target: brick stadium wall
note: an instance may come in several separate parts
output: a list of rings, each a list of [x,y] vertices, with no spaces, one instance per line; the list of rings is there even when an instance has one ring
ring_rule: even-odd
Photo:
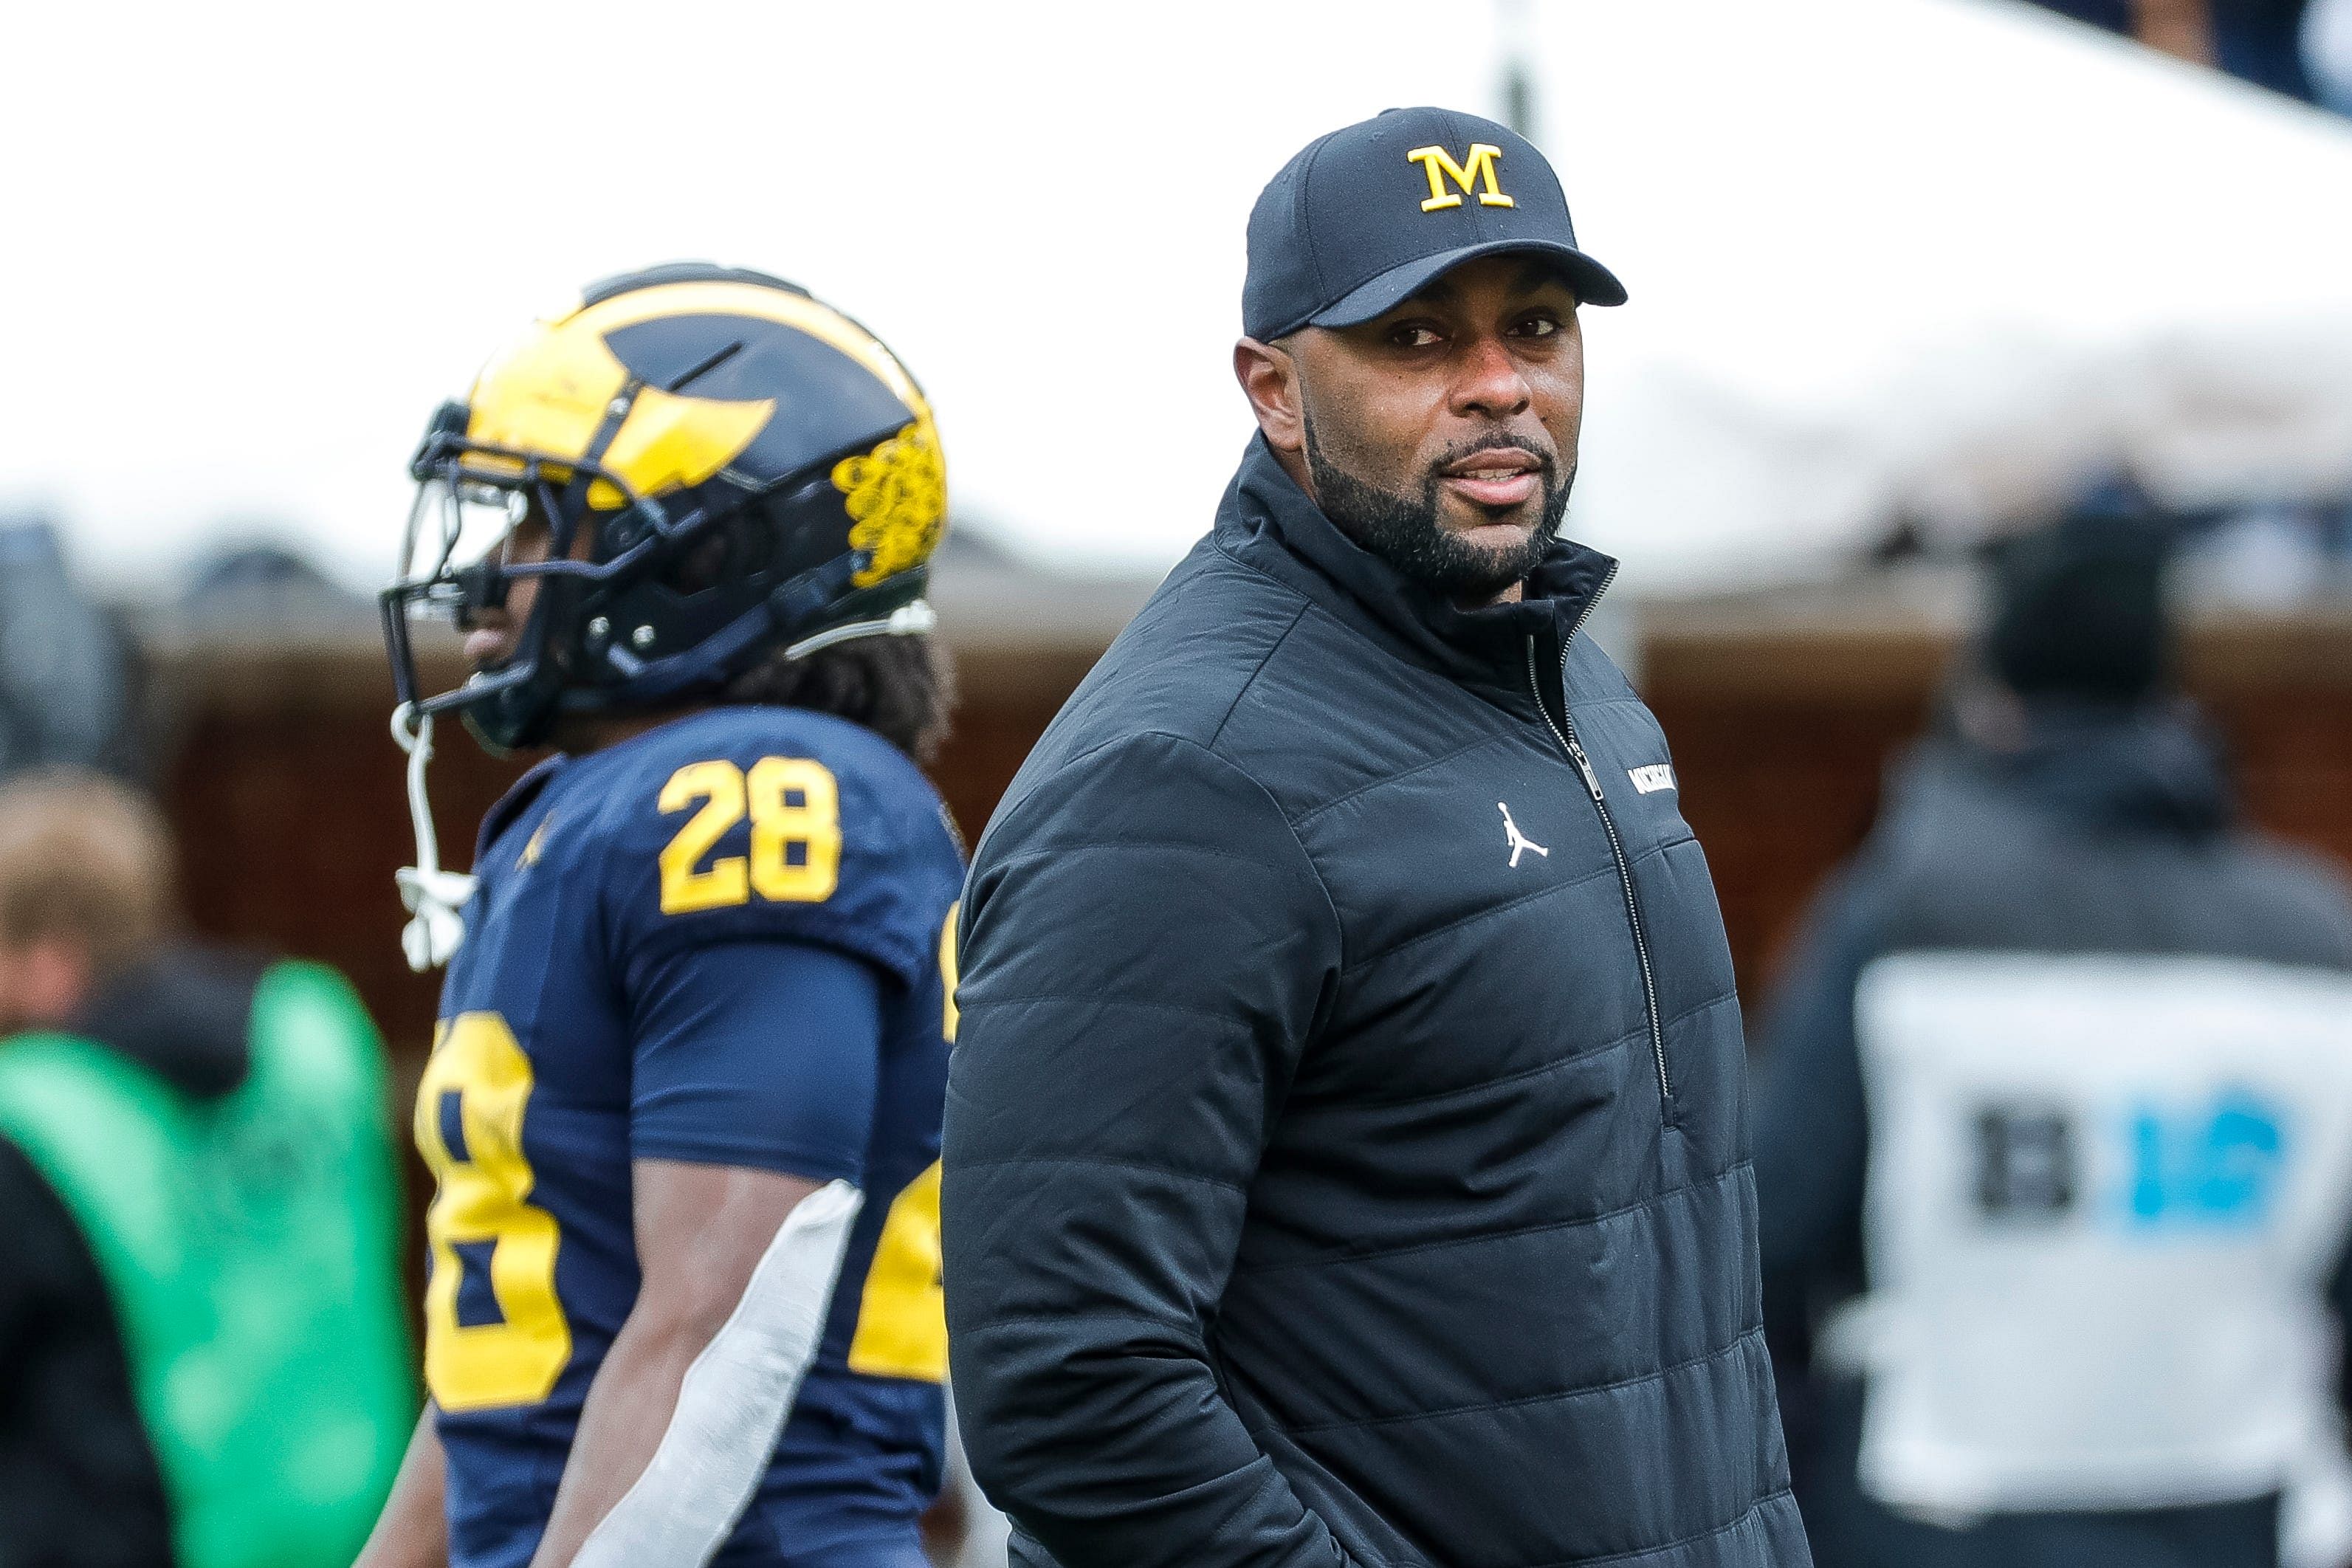
[[[193,925],[210,937],[320,958],[349,973],[381,1021],[397,1057],[411,1066],[429,1039],[436,983],[409,974],[398,952],[399,910],[390,873],[412,856],[399,757],[383,729],[391,692],[373,648],[264,657],[192,652],[164,661],[166,700],[182,711],[162,785],[181,837],[183,885]],[[1703,636],[1671,624],[1645,639],[1643,687],[1674,744],[1687,814],[1709,852],[1743,982],[1753,994],[1819,879],[1860,843],[1875,813],[1885,767],[1919,731],[1951,645],[1948,637],[1914,628],[1814,635],[1767,628]],[[2343,624],[2205,639],[2191,647],[2190,679],[2231,750],[2252,820],[2352,864],[2352,616]],[[975,837],[1032,742],[1091,661],[1085,650],[966,659],[958,731],[933,773],[965,833]],[[451,862],[468,864],[473,826],[522,765],[488,758],[462,734],[447,735],[434,769],[435,805]]]
[[[181,838],[183,888],[194,927],[208,937],[326,961],[351,976],[383,1026],[393,1051],[394,1104],[403,1121],[432,1030],[437,981],[408,973],[397,946],[403,920],[390,876],[412,856],[400,759],[384,729],[391,696],[378,649],[372,644],[267,653],[169,650],[156,660],[164,707],[178,713],[162,786]],[[1874,815],[1885,765],[1919,731],[1952,639],[1917,626],[1722,626],[1713,615],[1658,616],[1643,644],[1643,685],[1674,745],[1685,810],[1710,855],[1743,987],[1752,1007],[1763,997],[1775,960],[1819,880],[1860,843]],[[2192,647],[2189,673],[2235,755],[2252,816],[2266,827],[2352,862],[2352,613],[2329,623],[2203,637]],[[958,731],[934,773],[966,836],[975,837],[1034,739],[1092,661],[1090,648],[992,653],[965,657]],[[434,770],[434,797],[449,861],[468,865],[474,825],[521,767],[487,758],[462,734],[448,735]],[[425,1194],[422,1168],[411,1161],[413,1218]]]

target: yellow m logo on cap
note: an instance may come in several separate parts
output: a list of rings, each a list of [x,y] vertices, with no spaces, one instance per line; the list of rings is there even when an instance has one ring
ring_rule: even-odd
[[[1444,148],[1432,145],[1408,152],[1408,161],[1421,163],[1429,182],[1430,196],[1419,205],[1424,213],[1461,206],[1463,195],[1483,182],[1477,199],[1482,205],[1510,207],[1516,203],[1499,188],[1496,164],[1503,153],[1496,145],[1474,142],[1469,146],[1466,162],[1458,163]],[[1444,184],[1449,178],[1458,190],[1449,192]]]

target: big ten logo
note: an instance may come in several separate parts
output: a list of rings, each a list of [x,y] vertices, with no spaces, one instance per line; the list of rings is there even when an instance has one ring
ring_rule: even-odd
[[[2286,1151],[2282,1111],[2252,1091],[2236,1089],[2222,1090],[2207,1105],[2184,1110],[2146,1104],[2133,1108],[2126,1121],[2129,1177],[2121,1209],[2133,1227],[2187,1226],[2248,1226],[2263,1224],[2273,1203]]]
[[[2120,1115],[2091,1121],[2094,1130],[2114,1129],[2118,1146],[2108,1158],[2095,1158],[2067,1107],[2045,1101],[2012,1100],[1982,1103],[1972,1113],[1971,1195],[1977,1209],[1990,1223],[2011,1224],[2056,1221],[2084,1203],[2086,1180],[2095,1182],[2104,1196],[2093,1212],[2134,1229],[2259,1226],[2269,1215],[2287,1152],[2284,1113],[2271,1102],[2244,1089],[2229,1089],[2188,1108],[2140,1101]]]
[[[2010,1102],[1982,1105],[1973,1120],[1975,1163],[1973,1191],[1977,1207],[1988,1219],[2009,1222],[2055,1219],[2074,1206],[2079,1187],[2078,1159],[2072,1122],[2064,1108],[2042,1103]]]

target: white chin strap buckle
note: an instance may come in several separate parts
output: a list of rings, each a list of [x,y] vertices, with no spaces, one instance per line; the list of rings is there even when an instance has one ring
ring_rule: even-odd
[[[402,946],[410,969],[420,973],[445,965],[459,948],[466,930],[460,910],[474,890],[475,878],[462,873],[406,866],[395,871],[395,880],[404,905],[414,917],[403,929]]]
[[[464,924],[460,910],[475,891],[477,878],[440,868],[436,835],[426,792],[425,770],[432,755],[433,716],[416,714],[404,703],[392,714],[391,730],[395,742],[407,755],[407,794],[417,852],[417,864],[395,871],[395,880],[404,905],[414,916],[403,931],[402,944],[410,969],[420,973],[446,964],[463,942]]]
[[[936,629],[939,621],[935,612],[927,600],[916,599],[893,610],[887,617],[847,623],[811,636],[787,646],[782,652],[785,659],[795,659],[845,642],[876,636],[909,636],[929,634]]]

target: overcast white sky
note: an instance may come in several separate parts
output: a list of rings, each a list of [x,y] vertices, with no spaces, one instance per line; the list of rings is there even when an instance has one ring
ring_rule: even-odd
[[[1033,496],[1050,548],[1131,564],[1169,559],[1166,530],[1138,526],[1138,510],[1173,500],[1204,522],[1214,488],[1172,496],[1154,452],[1205,445],[1224,468],[1247,428],[1224,362],[1237,325],[1243,220],[1257,188],[1293,147],[1337,122],[1409,100],[1487,104],[1495,68],[1486,7],[1391,4],[1008,5],[440,0],[341,5],[231,2],[26,6],[12,16],[11,79],[0,100],[8,237],[0,257],[0,502],[45,503],[68,521],[77,550],[103,566],[179,554],[224,517],[297,528],[362,579],[388,571],[405,495],[404,458],[426,416],[505,338],[582,281],[659,259],[700,256],[777,270],[854,313],[898,348],[934,395],[960,500],[1022,526]]]
[[[1040,555],[1079,569],[1161,568],[1202,530],[1249,426],[1230,377],[1246,211],[1265,177],[1312,135],[1396,103],[1497,108],[1499,54],[1489,5],[1353,0],[1195,0],[1175,6],[1025,3],[430,0],[395,5],[226,2],[19,6],[0,115],[0,506],[53,510],[79,559],[118,584],[156,581],[226,527],[297,536],[356,584],[386,573],[407,499],[404,461],[427,414],[520,326],[584,280],[658,259],[701,256],[782,272],[859,316],[898,348],[934,395],[959,503]],[[2352,305],[2352,132],[1987,0],[1534,0],[1545,93],[1538,135],[1563,174],[1585,243],[1629,281],[1632,308],[1587,313],[1592,391],[1579,526],[1642,572],[1684,559],[1718,574],[1789,545],[1829,549],[1889,500],[1931,405],[1936,433],[2018,405],[2017,375],[2063,383],[2085,347],[2221,321],[2300,341]],[[1955,379],[1940,367],[1973,353],[1990,372]]]

